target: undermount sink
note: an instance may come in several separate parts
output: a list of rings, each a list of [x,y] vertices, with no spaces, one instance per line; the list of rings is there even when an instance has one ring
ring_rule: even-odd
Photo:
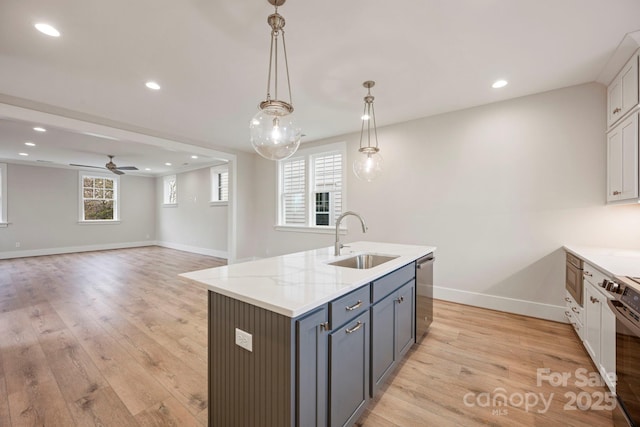
[[[331,265],[348,268],[361,269],[369,269],[387,262],[393,260],[399,256],[389,256],[373,254],[365,254],[367,253],[357,255],[344,259],[330,263],[328,264]]]

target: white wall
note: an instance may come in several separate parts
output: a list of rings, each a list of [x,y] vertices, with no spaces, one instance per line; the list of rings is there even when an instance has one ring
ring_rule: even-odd
[[[93,249],[135,246],[147,244],[155,240],[155,179],[125,175],[120,177],[120,210],[121,220],[119,224],[78,224],[78,181],[78,171],[68,169],[8,164],[8,211],[9,227],[0,228],[0,258]],[[16,243],[21,244],[18,249]]]
[[[381,153],[385,161],[383,176],[371,183],[359,181],[349,169],[347,184],[347,208],[362,213],[370,230],[365,236],[351,221],[345,241],[364,240],[433,245],[438,247],[435,271],[436,297],[561,320],[564,276],[563,244],[640,248],[640,206],[605,206],[606,163],[605,87],[591,83],[385,127],[378,130]],[[260,214],[256,228],[264,230],[257,248],[258,256],[273,255],[332,244],[333,236],[274,231],[276,166],[273,162],[257,160],[256,185]],[[318,142],[348,141],[348,168],[357,152],[359,134],[351,134]],[[392,107],[377,99],[378,117],[383,118],[385,109]]]
[[[156,178],[157,221],[156,232],[158,242],[164,246],[225,258],[228,256],[227,248],[228,216],[228,205],[210,205],[210,193],[211,189],[210,171],[209,167],[177,174],[177,206],[171,207],[162,206],[163,196],[163,177]]]

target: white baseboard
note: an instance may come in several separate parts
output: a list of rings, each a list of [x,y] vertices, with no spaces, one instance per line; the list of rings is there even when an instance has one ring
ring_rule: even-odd
[[[64,247],[50,248],[30,250],[25,250],[0,252],[0,259],[6,259],[28,257],[52,255],[70,253],[84,252],[105,250],[120,249],[138,247],[151,246],[156,245],[157,242],[153,241],[144,241],[140,242],[130,242],[122,243],[104,244]]]
[[[473,292],[434,286],[434,298],[452,302],[517,314],[566,323],[568,323],[564,314],[566,307],[504,297]]]
[[[204,248],[187,245],[177,243],[162,241],[153,242],[158,246],[199,254],[204,255],[211,256],[224,259],[228,259],[228,252],[214,249]]]

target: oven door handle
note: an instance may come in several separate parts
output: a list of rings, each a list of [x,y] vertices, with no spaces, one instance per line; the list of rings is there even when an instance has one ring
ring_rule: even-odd
[[[612,310],[616,317],[616,319],[623,323],[627,328],[637,336],[640,337],[640,328],[629,320],[618,308],[618,307],[623,304],[617,301],[608,299],[607,303],[610,309]]]

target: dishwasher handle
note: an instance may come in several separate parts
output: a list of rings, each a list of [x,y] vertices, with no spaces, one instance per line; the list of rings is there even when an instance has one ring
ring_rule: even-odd
[[[416,268],[420,269],[424,268],[423,265],[433,263],[435,259],[433,253],[431,253],[421,258],[416,261]]]

